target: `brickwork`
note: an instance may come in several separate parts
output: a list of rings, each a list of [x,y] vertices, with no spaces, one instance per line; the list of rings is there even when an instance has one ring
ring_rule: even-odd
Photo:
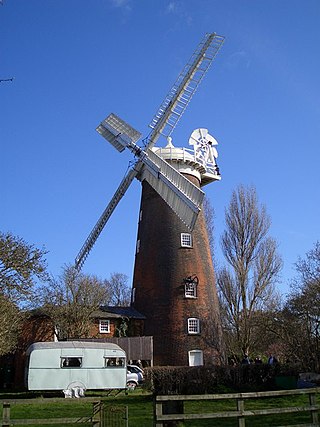
[[[18,345],[12,360],[14,375],[13,383],[15,387],[24,387],[24,374],[26,358],[26,350],[33,342],[48,341],[53,341],[54,337],[54,326],[51,319],[45,315],[33,315],[26,319],[21,330],[21,334],[19,338]]]
[[[135,295],[133,306],[146,317],[144,334],[154,336],[154,365],[189,365],[188,353],[191,350],[203,350],[205,364],[216,363],[218,354],[221,349],[221,328],[214,274],[204,216],[202,211],[199,215],[192,236],[193,243],[192,248],[181,247],[181,233],[188,233],[188,230],[157,193],[144,181],[142,185],[141,212],[137,238],[140,242],[139,251],[136,255],[133,284]],[[186,298],[184,279],[191,276],[198,278],[197,293],[197,298]],[[188,334],[187,318],[196,318],[200,320],[200,334],[192,335]],[[199,185],[198,180],[192,176],[187,176],[194,184]]]

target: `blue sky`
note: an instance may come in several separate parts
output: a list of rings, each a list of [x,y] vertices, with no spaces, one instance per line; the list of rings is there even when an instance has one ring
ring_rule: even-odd
[[[214,207],[217,246],[224,227],[224,211],[229,202],[232,190],[240,184],[256,186],[259,200],[265,204],[272,220],[270,235],[277,239],[284,264],[280,291],[288,291],[288,282],[294,275],[293,263],[307,252],[320,237],[319,169],[320,149],[320,54],[320,0],[90,0],[5,0],[0,8],[0,79],[15,77],[14,82],[0,82],[0,140],[1,144],[0,193],[0,226],[2,231],[9,231],[40,247],[46,246],[49,271],[54,275],[60,274],[62,266],[73,261],[88,234],[113,194],[132,159],[130,153],[119,153],[98,135],[94,128],[111,112],[116,113],[145,135],[149,133],[148,124],[181,70],[206,32],[214,32],[227,37],[223,47],[173,134],[173,144],[186,147],[193,129],[204,127],[218,140],[219,165],[223,179],[204,188]],[[88,258],[82,271],[106,278],[113,272],[120,272],[132,277],[141,183],[137,181],[128,190]],[[224,261],[217,247],[218,262]]]

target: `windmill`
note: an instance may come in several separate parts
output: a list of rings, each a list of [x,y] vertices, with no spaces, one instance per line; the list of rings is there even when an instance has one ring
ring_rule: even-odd
[[[210,175],[215,180],[220,178],[216,165],[209,161],[214,170],[212,174],[206,167],[208,160],[212,160],[217,152],[206,149],[215,142],[206,129],[197,129],[191,136],[189,143],[195,146],[194,155],[185,155],[181,158],[179,149],[175,149],[171,142],[171,135],[177,124],[222,45],[225,37],[210,33],[205,36],[180,74],[149,125],[152,130],[141,148],[137,143],[142,134],[112,112],[96,129],[119,153],[127,149],[133,153],[136,159],[134,165],[124,177],[111,200],[81,248],[75,260],[75,269],[80,270],[99,236],[119,202],[135,177],[142,182],[142,195],[140,217],[143,210],[155,211],[150,217],[156,217],[158,206],[166,218],[169,214],[169,224],[175,224],[174,229],[188,231],[185,235],[194,231],[200,239],[205,241],[205,247],[208,248],[208,240],[205,232],[203,235],[204,219],[198,219],[204,195],[199,185],[210,182]],[[153,297],[154,304],[149,305],[147,316],[148,333],[156,336],[155,344],[159,357],[155,359],[157,364],[181,364],[182,357],[168,359],[165,348],[160,349],[162,337],[157,333],[158,316],[156,306],[158,296],[156,286],[149,286],[157,281],[154,276],[161,277],[162,272],[152,268],[157,255],[154,251],[145,251],[154,254],[153,259],[148,256],[136,256],[133,290],[132,305],[143,313],[149,298]],[[149,238],[144,236],[152,235],[152,230],[146,226],[149,221],[139,221],[137,252],[141,241],[147,242]],[[184,288],[189,284],[190,289],[199,277],[190,270],[190,275],[174,279],[175,283],[182,281]],[[174,305],[174,296],[163,295],[166,312],[160,316],[170,317],[169,309]],[[208,297],[217,305],[217,301],[214,283],[212,283],[214,292],[203,292],[202,305]],[[168,139],[168,146],[159,150],[155,145],[161,134]],[[161,240],[161,235],[166,235],[168,227],[163,230],[157,226],[156,239]],[[216,313],[212,321],[218,329],[217,335],[221,336],[218,315]],[[214,282],[213,267],[210,272],[200,274],[210,276],[209,281]],[[188,171],[179,171],[179,165],[188,163]],[[189,350],[189,361],[200,356]],[[149,197],[157,201],[150,203],[150,208],[145,208]],[[190,168],[196,170],[197,179],[188,172]],[[200,348],[206,344],[200,342],[194,345]],[[207,248],[204,263],[210,255]],[[170,336],[179,334],[172,330]],[[168,348],[173,343],[168,339]],[[190,325],[195,317],[190,317]],[[159,254],[163,250],[158,248]],[[178,273],[183,276],[184,272]],[[153,248],[158,246],[153,244]]]
[[[224,42],[224,37],[212,33],[207,34],[194,53],[191,58],[178,77],[175,83],[156,113],[149,126],[153,129],[147,140],[144,151],[135,144],[140,139],[141,134],[114,114],[110,114],[97,128],[98,132],[121,153],[127,147],[137,156],[138,160],[130,171],[124,177],[110,202],[89,235],[77,256],[75,262],[76,269],[80,270],[93,246],[117,205],[135,177],[139,177],[144,165],[146,170],[145,179],[152,181],[155,188],[182,220],[186,222],[187,226],[192,229],[203,199],[204,193],[196,188],[185,179],[172,168],[166,164],[156,155],[151,150],[161,134],[169,138],[216,55]],[[157,177],[158,181],[151,178],[153,176]]]

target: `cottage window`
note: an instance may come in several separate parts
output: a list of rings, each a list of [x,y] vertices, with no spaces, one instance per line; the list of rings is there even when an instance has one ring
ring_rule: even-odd
[[[200,323],[199,319],[195,318],[189,318],[188,321],[188,334],[199,334],[200,332]]]
[[[183,247],[187,247],[191,248],[192,246],[192,235],[189,233],[181,233],[181,246]]]
[[[103,320],[99,320],[99,332],[102,333],[110,333],[110,320],[105,320],[105,319]]]

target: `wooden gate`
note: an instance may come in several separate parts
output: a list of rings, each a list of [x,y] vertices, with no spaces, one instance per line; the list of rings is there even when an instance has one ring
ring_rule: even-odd
[[[102,411],[101,427],[128,427],[128,407],[126,406],[118,406],[102,404]]]

